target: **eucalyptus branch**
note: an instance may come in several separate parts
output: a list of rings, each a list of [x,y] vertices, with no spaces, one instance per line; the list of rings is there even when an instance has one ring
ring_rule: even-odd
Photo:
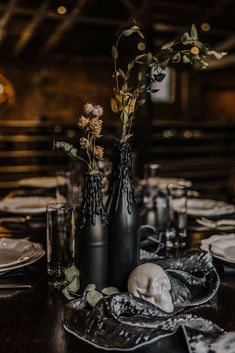
[[[132,27],[121,32],[112,48],[112,55],[114,62],[114,74],[116,87],[114,87],[115,97],[111,99],[111,107],[113,112],[119,114],[121,121],[121,141],[126,141],[132,136],[131,131],[136,112],[139,107],[145,103],[145,99],[140,99],[143,92],[152,93],[156,93],[159,89],[152,89],[152,83],[159,83],[164,79],[166,75],[164,71],[166,67],[172,64],[176,64],[180,62],[199,65],[201,69],[206,69],[208,65],[206,58],[211,56],[217,59],[222,59],[227,53],[223,52],[219,52],[209,49],[209,46],[200,41],[196,27],[192,25],[190,33],[188,32],[183,33],[179,40],[168,42],[162,46],[160,51],[154,55],[151,52],[138,55],[131,61],[127,64],[127,70],[123,70],[117,66],[117,61],[119,57],[118,48],[120,41],[123,37],[129,37],[136,32],[143,41],[144,37],[140,29],[137,25],[133,25]],[[131,89],[128,83],[134,66],[138,64],[147,68],[151,69],[151,74],[140,71],[138,75],[138,83],[135,89]],[[149,77],[148,85],[140,83]],[[124,81],[121,90],[119,83],[120,78]]]

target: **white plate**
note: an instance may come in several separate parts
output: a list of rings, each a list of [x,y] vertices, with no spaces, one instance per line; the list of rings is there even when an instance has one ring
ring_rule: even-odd
[[[21,268],[28,266],[34,263],[40,259],[40,258],[44,256],[45,252],[44,250],[40,250],[42,251],[38,252],[37,256],[36,256],[25,262],[20,264],[8,266],[5,267],[0,269],[0,273],[6,273],[6,272]]]
[[[192,182],[188,180],[177,178],[170,178],[156,177],[152,177],[150,178],[141,180],[139,184],[143,186],[147,184],[153,186],[157,185],[159,189],[164,190],[166,190],[168,185],[171,184],[177,185],[179,184],[183,184],[187,186],[187,187],[191,187],[192,186]]]
[[[235,213],[235,206],[221,201],[212,200],[208,199],[190,199],[190,197],[187,201],[187,214],[194,216],[202,217],[205,216],[209,217],[210,216],[220,216]],[[181,201],[180,199],[178,200],[174,200],[174,204],[176,209],[180,210],[181,205]]]
[[[233,234],[219,235],[214,235],[208,238],[201,241],[201,246],[199,247],[203,250],[210,251],[213,256],[213,257],[227,263],[235,264],[235,234],[231,233]],[[229,247],[231,246],[233,247],[231,251],[230,252]]]
[[[31,242],[26,239],[16,239],[0,238],[0,272],[3,272],[22,267],[27,266],[32,263],[36,261],[43,256],[45,252],[42,248],[41,244]]]
[[[215,256],[219,256],[225,259],[230,262],[235,263],[235,238],[231,238],[233,239],[224,239],[218,240],[212,243],[211,248],[211,253]]]
[[[49,197],[43,197],[29,196],[27,197],[17,197],[9,199],[4,199],[0,201],[0,211],[5,212],[7,212],[19,214],[25,213],[30,214],[35,214],[47,212],[46,211],[47,204],[54,203],[57,201],[55,198]]]
[[[25,178],[18,181],[18,186],[24,187],[28,187],[35,188],[33,187],[42,188],[53,188],[57,186],[59,184],[63,185],[65,182],[65,181],[62,177],[59,181],[58,178],[55,176],[51,176],[46,177]]]

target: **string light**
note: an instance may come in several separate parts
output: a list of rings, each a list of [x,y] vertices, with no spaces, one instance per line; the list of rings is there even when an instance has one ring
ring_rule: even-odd
[[[198,55],[200,51],[199,52],[199,48],[194,46],[194,47],[191,48],[191,53],[195,55]]]
[[[68,9],[64,6],[59,6],[57,9],[57,13],[61,15],[62,15],[66,14],[67,10]]]
[[[208,32],[210,29],[210,27],[209,23],[205,23],[207,22],[201,24],[201,28],[204,32]]]
[[[138,50],[142,51],[145,50],[146,47],[144,42],[139,42],[138,45]]]

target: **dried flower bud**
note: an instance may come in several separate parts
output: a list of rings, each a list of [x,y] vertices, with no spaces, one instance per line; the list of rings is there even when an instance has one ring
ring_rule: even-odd
[[[103,152],[103,147],[99,146],[95,146],[94,151],[94,156],[98,159],[103,159],[104,151]]]
[[[95,106],[94,106],[92,111],[91,112],[91,113],[94,118],[98,118],[102,116],[103,114],[103,108],[99,105]]]
[[[100,135],[102,128],[102,120],[95,118],[93,119],[91,119],[89,123],[89,127],[92,134],[96,137],[100,137]]]
[[[89,143],[88,139],[87,139],[83,137],[81,138],[80,139],[80,145],[82,149],[85,149],[89,147]]]
[[[94,107],[93,106],[91,103],[86,103],[84,106],[84,111],[86,114],[90,114],[92,111]]]
[[[81,116],[78,121],[78,126],[83,129],[87,127],[89,123],[89,118],[87,118],[83,116]]]

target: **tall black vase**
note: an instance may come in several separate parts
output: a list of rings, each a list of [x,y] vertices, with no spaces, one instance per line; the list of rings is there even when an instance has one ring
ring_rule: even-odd
[[[96,284],[97,289],[100,290],[107,286],[108,278],[108,240],[107,219],[103,204],[102,196],[101,173],[95,174],[87,174],[84,187],[84,196],[78,220],[78,232],[76,240],[76,264],[80,271],[80,283],[82,291],[88,284],[92,283]]]
[[[134,195],[134,191],[132,179],[132,165],[130,144],[126,143],[118,142],[115,145],[115,154],[113,164],[113,171],[111,183],[110,193],[107,205],[109,240],[109,263],[108,267],[109,271],[109,284],[116,287],[120,290],[125,291],[127,288],[127,281],[130,273],[139,263],[140,226],[139,217]]]

